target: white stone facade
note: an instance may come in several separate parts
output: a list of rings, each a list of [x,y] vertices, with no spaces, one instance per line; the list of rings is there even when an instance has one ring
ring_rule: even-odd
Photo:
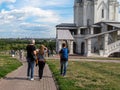
[[[109,21],[107,20],[114,21],[118,21],[119,4],[117,0],[75,0],[74,5],[74,23],[78,26],[87,26],[88,24],[91,25],[98,22],[106,20]]]
[[[66,30],[66,27],[70,31],[74,38],[73,44],[70,44],[74,46],[70,46],[70,50],[76,53],[86,56],[92,56],[93,54],[94,53],[100,56],[107,57],[112,53],[109,52],[110,50],[116,51],[120,52],[120,50],[116,48],[120,48],[120,33],[119,35],[120,29],[120,22],[118,22],[119,6],[119,4],[117,0],[75,0],[74,3],[74,22],[73,26],[70,26],[70,24],[61,24],[56,26],[57,31],[58,30],[61,29]],[[113,45],[117,46],[113,49],[115,50],[113,50],[112,44]],[[114,53],[112,51],[110,52]],[[108,48],[109,46],[110,48]],[[112,49],[110,49],[111,47]],[[59,41],[60,43],[60,40]]]

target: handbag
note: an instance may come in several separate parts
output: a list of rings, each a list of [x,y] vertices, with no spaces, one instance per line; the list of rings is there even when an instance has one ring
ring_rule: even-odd
[[[35,61],[37,58],[37,56],[32,53],[32,59]]]
[[[33,59],[36,60],[37,58],[36,54],[35,56],[34,54]]]

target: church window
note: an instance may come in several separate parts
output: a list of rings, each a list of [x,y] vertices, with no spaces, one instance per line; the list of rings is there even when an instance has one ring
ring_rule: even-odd
[[[104,18],[104,9],[102,9],[102,18]]]
[[[101,33],[101,28],[96,28],[98,27],[94,28],[94,34],[98,34]]]
[[[85,29],[81,29],[81,35],[85,35]]]

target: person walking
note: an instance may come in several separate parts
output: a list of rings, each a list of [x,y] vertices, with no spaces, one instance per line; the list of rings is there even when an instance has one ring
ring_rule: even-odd
[[[68,60],[69,52],[68,48],[67,48],[65,43],[63,43],[62,46],[62,48],[59,53],[60,55],[60,66],[61,64],[60,73],[62,76],[65,76],[66,74],[68,64]]]
[[[44,68],[46,60],[45,57],[45,53],[47,49],[44,45],[40,45],[38,55],[37,53],[38,63],[39,70],[38,68],[39,79],[42,79],[43,73]]]
[[[36,53],[35,40],[31,40],[30,43],[31,44],[28,44],[26,48],[27,52],[27,60],[28,64],[27,71],[27,75],[28,79],[33,80],[34,80],[34,69],[35,57]]]

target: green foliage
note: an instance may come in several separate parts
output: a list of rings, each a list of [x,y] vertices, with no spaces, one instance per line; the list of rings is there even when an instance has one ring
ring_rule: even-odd
[[[1,55],[0,53],[0,78],[3,77],[10,72],[16,69],[20,66],[23,64],[17,60],[17,59],[9,57],[11,56]]]
[[[14,39],[0,39],[0,50],[9,50],[13,49],[15,50],[26,49],[24,48],[26,45],[26,40]]]
[[[108,63],[92,62],[80,62],[76,61],[76,62],[69,61],[67,72],[67,76],[65,77],[60,76],[60,72],[59,70],[60,68],[59,61],[51,60],[49,60],[48,63],[50,67],[51,71],[52,69],[53,75],[54,75],[60,90],[119,90],[120,88],[120,84],[119,86],[120,80],[120,64],[118,63]]]
[[[29,42],[29,40],[25,39],[0,39],[0,49],[1,51],[8,50],[19,50],[24,49],[25,50],[27,45]],[[55,40],[42,40],[36,39],[36,46],[38,49],[40,45],[43,44],[51,50],[55,50],[55,44],[56,46],[55,42],[56,44]]]

